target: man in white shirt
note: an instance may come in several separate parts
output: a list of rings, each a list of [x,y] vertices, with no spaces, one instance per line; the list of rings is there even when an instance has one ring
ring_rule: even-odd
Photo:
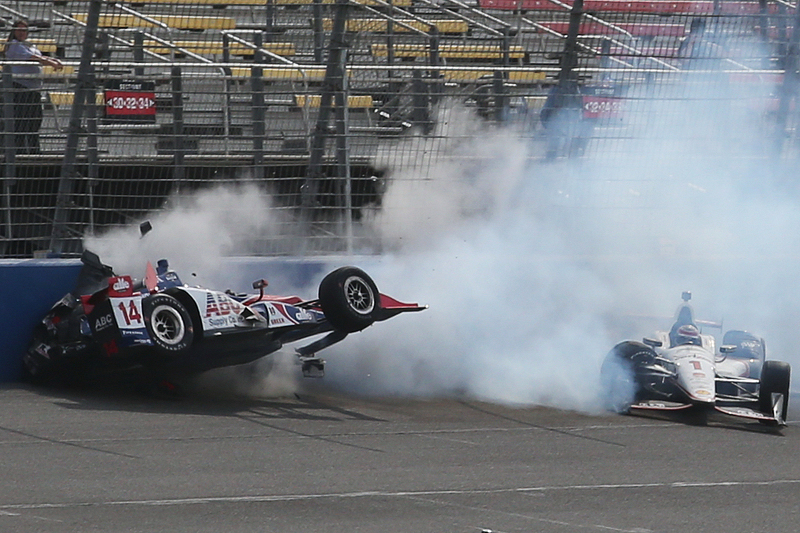
[[[20,20],[14,23],[4,50],[6,59],[13,61],[25,61],[31,63],[24,65],[15,65],[11,67],[14,78],[14,107],[15,119],[14,123],[15,141],[18,153],[29,154],[40,153],[38,133],[42,123],[41,86],[41,65],[50,66],[59,71],[63,66],[58,59],[45,56],[34,45],[27,41],[29,28],[25,21]]]

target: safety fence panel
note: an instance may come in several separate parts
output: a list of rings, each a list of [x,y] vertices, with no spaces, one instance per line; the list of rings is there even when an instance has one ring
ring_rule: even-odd
[[[2,207],[0,256],[77,255],[85,237],[130,224],[191,199],[196,191],[226,185],[253,187],[271,216],[269,230],[241,236],[240,246],[229,253],[269,255],[379,252],[385,244],[369,222],[396,206],[384,202],[386,191],[405,180],[417,194],[424,195],[425,165],[450,156],[479,167],[478,156],[451,149],[493,130],[522,140],[531,165],[566,160],[623,160],[639,154],[657,136],[660,153],[681,152],[687,141],[706,144],[708,157],[719,157],[721,147],[737,146],[740,157],[794,157],[796,72],[795,9],[782,2],[652,2],[588,1],[579,4],[550,0],[458,2],[454,0],[341,1],[265,0],[38,1],[19,0],[0,5],[0,19],[8,30],[19,19],[28,21],[31,40],[43,54],[60,58],[63,68],[45,67],[35,75],[14,73],[20,61],[3,60]],[[41,123],[30,131],[17,99],[26,95],[18,80],[36,80]],[[706,128],[684,127],[687,115],[724,117]],[[449,127],[455,116],[468,116],[474,127]]]

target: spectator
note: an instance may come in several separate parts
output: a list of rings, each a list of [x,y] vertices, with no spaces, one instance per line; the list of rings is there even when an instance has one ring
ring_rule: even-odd
[[[41,126],[43,113],[40,94],[42,65],[50,66],[56,70],[62,69],[63,65],[58,59],[45,56],[32,44],[27,41],[29,27],[26,21],[21,20],[14,23],[4,50],[6,59],[12,61],[31,61],[37,64],[12,66],[12,73],[15,77],[13,84],[15,145],[18,153],[27,154],[34,154],[39,153],[39,130]],[[18,77],[18,75],[35,75],[30,77]]]

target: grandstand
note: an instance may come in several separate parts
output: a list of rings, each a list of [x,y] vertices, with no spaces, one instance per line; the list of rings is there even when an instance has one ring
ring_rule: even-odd
[[[380,205],[382,169],[375,166],[375,152],[409,135],[432,133],[436,106],[446,101],[462,103],[489,122],[519,127],[543,157],[547,140],[537,116],[553,87],[573,86],[584,107],[584,119],[591,121],[592,138],[581,139],[581,153],[638,134],[622,117],[634,117],[641,88],[666,86],[708,70],[725,72],[726,83],[747,79],[782,87],[796,76],[783,77],[794,37],[795,7],[783,1],[551,0],[249,0],[138,0],[107,2],[96,0],[11,0],[0,6],[0,21],[6,30],[16,18],[26,18],[34,28],[30,39],[43,53],[61,58],[66,68],[42,73],[44,118],[40,132],[41,152],[33,154],[15,153],[11,119],[5,118],[3,161],[4,197],[0,253],[4,257],[78,253],[82,235],[134,222],[163,205],[169,195],[240,179],[257,182],[287,216],[305,227],[311,253],[336,253],[353,247],[353,224]],[[293,228],[284,240],[272,238],[253,248],[255,254],[292,253]],[[787,99],[777,100],[774,90],[765,105],[788,110]],[[778,117],[780,131],[794,131],[792,118]],[[92,72],[80,70],[82,59],[93,66]],[[10,69],[2,79],[10,95]],[[741,98],[753,99],[755,92],[748,89]],[[702,20],[703,35],[692,33]]]

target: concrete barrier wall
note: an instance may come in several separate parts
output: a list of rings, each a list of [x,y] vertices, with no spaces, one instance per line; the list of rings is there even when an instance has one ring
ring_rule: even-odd
[[[81,266],[78,260],[5,260],[0,263],[0,322],[2,329],[2,343],[0,343],[0,382],[17,381],[21,375],[22,356],[27,348],[34,327],[55,302],[72,288]]]
[[[74,287],[81,265],[78,260],[29,259],[25,260],[0,260],[0,319],[2,339],[0,346],[0,382],[11,382],[20,380],[22,371],[22,357],[30,341],[33,329],[55,302]],[[254,279],[267,278],[277,294],[291,294],[325,274],[329,264],[339,264],[337,260],[249,258],[227,259],[225,278],[226,285],[215,285],[210,287],[221,290],[229,288],[243,292]],[[180,272],[185,283],[192,284],[192,280]],[[353,258],[347,258],[340,264],[353,263]],[[305,297],[313,297],[315,294],[300,294]]]

